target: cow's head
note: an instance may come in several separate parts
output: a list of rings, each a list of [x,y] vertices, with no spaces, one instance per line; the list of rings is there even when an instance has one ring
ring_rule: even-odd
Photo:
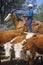
[[[12,45],[10,42],[7,42],[4,44],[5,56],[10,57],[11,55],[11,50],[10,52]]]
[[[15,44],[14,45],[15,57],[15,59],[21,59],[21,53],[23,50],[25,40],[22,41],[22,42]]]

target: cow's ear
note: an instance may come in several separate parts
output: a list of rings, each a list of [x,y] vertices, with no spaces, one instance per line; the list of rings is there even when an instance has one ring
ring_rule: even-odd
[[[33,37],[36,37],[38,35],[33,35]]]

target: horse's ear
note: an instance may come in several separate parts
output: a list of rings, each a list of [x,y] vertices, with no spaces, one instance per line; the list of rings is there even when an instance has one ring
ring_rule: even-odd
[[[17,9],[12,9],[10,13],[13,14],[16,10]]]

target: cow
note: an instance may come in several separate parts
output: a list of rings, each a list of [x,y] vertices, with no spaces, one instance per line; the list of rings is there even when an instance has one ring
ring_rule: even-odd
[[[35,33],[28,33],[27,35],[26,33],[23,34],[17,37],[16,37],[16,39],[14,40],[13,38],[12,40],[10,41],[13,45],[14,46],[14,51],[15,51],[15,59],[19,58],[20,59],[20,58],[23,59],[23,58],[26,58],[26,55],[21,53],[25,51],[22,49],[23,48],[26,41],[26,39],[29,39],[31,37],[36,34]],[[24,55],[25,55],[25,57],[20,57]],[[20,51],[21,48],[22,50]],[[17,51],[19,49],[19,51]],[[20,54],[22,55],[20,56]],[[31,53],[29,52],[29,53]],[[20,51],[20,52],[19,51]]]
[[[29,54],[33,55],[32,56],[32,60],[35,56],[36,54],[36,52],[43,54],[43,34],[32,33],[24,32],[24,34],[20,34],[22,35],[16,37],[9,42],[12,44],[13,44],[15,55],[15,59],[21,58],[20,54],[21,56],[21,53],[22,49],[24,51],[26,51],[26,54],[29,50]],[[19,52],[18,50],[19,48]],[[21,49],[21,50],[20,51],[20,49]],[[18,53],[18,54],[17,55],[17,53]]]
[[[21,43],[24,39],[23,46],[24,46],[23,49],[23,53],[25,51],[26,52],[26,56],[29,55],[32,60],[33,61],[37,54],[36,55],[36,51],[38,54],[42,54],[43,56],[43,34],[32,33],[24,32],[25,35],[22,35],[18,37],[15,41],[12,41],[12,42],[14,45],[15,47],[15,44],[18,45],[17,47],[19,48],[19,42],[21,45]],[[17,50],[17,49],[16,48],[16,50]],[[17,51],[17,53],[18,53],[18,52]],[[21,52],[20,51],[20,53],[21,53]],[[17,58],[17,57],[16,56],[16,58]]]
[[[37,53],[39,54],[38,56],[41,54],[41,56],[39,56],[43,58],[43,34],[38,34],[38,35],[37,34],[32,36],[32,37],[26,39],[25,46],[24,48],[25,51],[30,51],[30,53],[32,56],[31,56],[31,59],[29,63],[29,65],[31,63],[33,64],[34,62],[35,57],[37,57]],[[36,52],[38,52],[36,53]]]
[[[3,45],[4,43],[8,42],[15,37],[21,34],[19,31],[15,30],[9,30],[5,31],[0,31],[0,45]]]

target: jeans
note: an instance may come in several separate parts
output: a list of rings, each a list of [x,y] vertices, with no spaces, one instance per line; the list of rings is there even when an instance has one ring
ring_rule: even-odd
[[[28,25],[27,23],[28,27],[29,31],[30,30],[31,33],[32,31],[32,26],[31,28],[32,18],[31,18],[29,19],[28,20]]]

